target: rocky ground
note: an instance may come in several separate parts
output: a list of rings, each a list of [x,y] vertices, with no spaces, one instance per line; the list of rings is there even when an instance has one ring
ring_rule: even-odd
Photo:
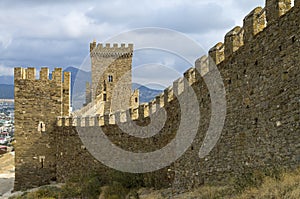
[[[13,189],[14,179],[15,175],[14,158],[14,152],[9,152],[11,153],[7,153],[0,156],[0,198],[3,199],[8,198],[8,197]]]

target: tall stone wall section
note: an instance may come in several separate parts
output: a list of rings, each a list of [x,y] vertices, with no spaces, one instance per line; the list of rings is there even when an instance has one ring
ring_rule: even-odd
[[[300,14],[299,3],[292,8],[288,5],[283,5],[281,0],[278,5],[287,8],[283,14],[281,7],[255,8],[244,20],[244,28],[237,27],[226,34],[224,43],[219,43],[209,51],[212,60],[206,59],[206,65],[213,60],[217,64],[226,88],[227,112],[225,124],[220,139],[209,155],[202,159],[196,157],[206,131],[210,112],[201,108],[201,121],[198,136],[191,148],[175,165],[176,174],[175,182],[188,188],[193,187],[196,180],[201,176],[203,183],[226,183],[239,176],[261,170],[282,168],[293,169],[300,165],[300,153],[299,142],[300,122],[299,118],[300,110],[299,100],[300,96],[300,49],[300,37],[299,18]],[[209,94],[204,82],[200,80],[193,87],[202,89],[200,94],[198,90],[199,97],[209,104]],[[201,67],[205,58],[196,61],[196,66]],[[272,21],[264,25],[265,17]],[[273,13],[277,13],[281,10],[280,16]],[[200,103],[200,107],[208,105]]]
[[[56,127],[56,119],[58,115],[65,116],[69,116],[70,98],[70,73],[64,72],[64,82],[62,79],[62,68],[56,68],[52,73],[52,80],[49,80],[49,68],[42,68],[40,72],[40,78],[36,80],[36,72],[35,68],[15,68],[15,137],[16,141],[15,150],[16,151],[15,158],[15,190],[25,189],[25,188],[38,186],[49,183],[56,180],[56,151],[57,149],[56,144],[57,140]]]

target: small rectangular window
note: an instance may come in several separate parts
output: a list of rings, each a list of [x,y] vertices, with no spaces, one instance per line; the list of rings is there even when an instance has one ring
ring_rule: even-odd
[[[113,77],[114,76],[110,75],[108,77],[108,82],[113,82]]]
[[[103,93],[103,101],[104,101],[108,100],[105,98],[107,98],[105,93],[104,95]]]

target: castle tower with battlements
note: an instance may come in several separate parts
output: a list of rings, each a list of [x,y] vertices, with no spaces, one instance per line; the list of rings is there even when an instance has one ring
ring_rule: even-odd
[[[92,85],[87,85],[86,100],[86,104],[96,100],[103,102],[104,106],[105,112],[110,112],[120,110],[124,110],[131,106],[132,87],[132,65],[133,45],[131,44],[118,46],[118,44],[114,44],[111,47],[110,44],[102,45],[104,44],[97,44],[95,40],[94,42],[90,43],[91,70],[92,72]],[[138,97],[135,101],[138,103]]]
[[[15,190],[19,190],[25,187],[32,186],[38,186],[42,184],[46,184],[56,180],[56,144],[55,125],[57,116],[70,116],[70,73],[65,71],[62,75],[62,68],[56,68],[52,73],[52,79],[49,79],[49,68],[42,68],[40,71],[40,78],[36,79],[36,68],[15,68],[14,74],[15,96],[15,135],[16,143],[15,148],[16,152],[15,159],[15,166],[16,170],[15,179]]]

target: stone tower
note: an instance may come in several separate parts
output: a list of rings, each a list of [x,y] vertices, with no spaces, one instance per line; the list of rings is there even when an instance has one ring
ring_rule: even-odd
[[[98,44],[94,40],[90,45],[91,69],[92,73],[91,97],[86,100],[91,99],[91,101],[97,100],[101,101],[105,104],[104,106],[105,112],[120,110],[124,110],[130,107],[131,96],[132,76],[132,65],[133,45],[131,44],[118,46],[118,44],[113,44],[113,46],[107,43],[104,47],[102,44]]]
[[[40,79],[36,79],[36,68],[30,68],[26,69],[22,68],[15,68],[14,74],[15,96],[15,137],[16,141],[15,148],[15,167],[16,171],[15,176],[15,190],[31,187],[40,186],[56,180],[56,152],[57,154],[55,127],[56,121],[58,116],[69,116],[70,112],[70,73],[66,71],[62,77],[62,68],[56,68],[52,73],[52,80],[49,79],[49,68],[42,68],[40,72]]]

